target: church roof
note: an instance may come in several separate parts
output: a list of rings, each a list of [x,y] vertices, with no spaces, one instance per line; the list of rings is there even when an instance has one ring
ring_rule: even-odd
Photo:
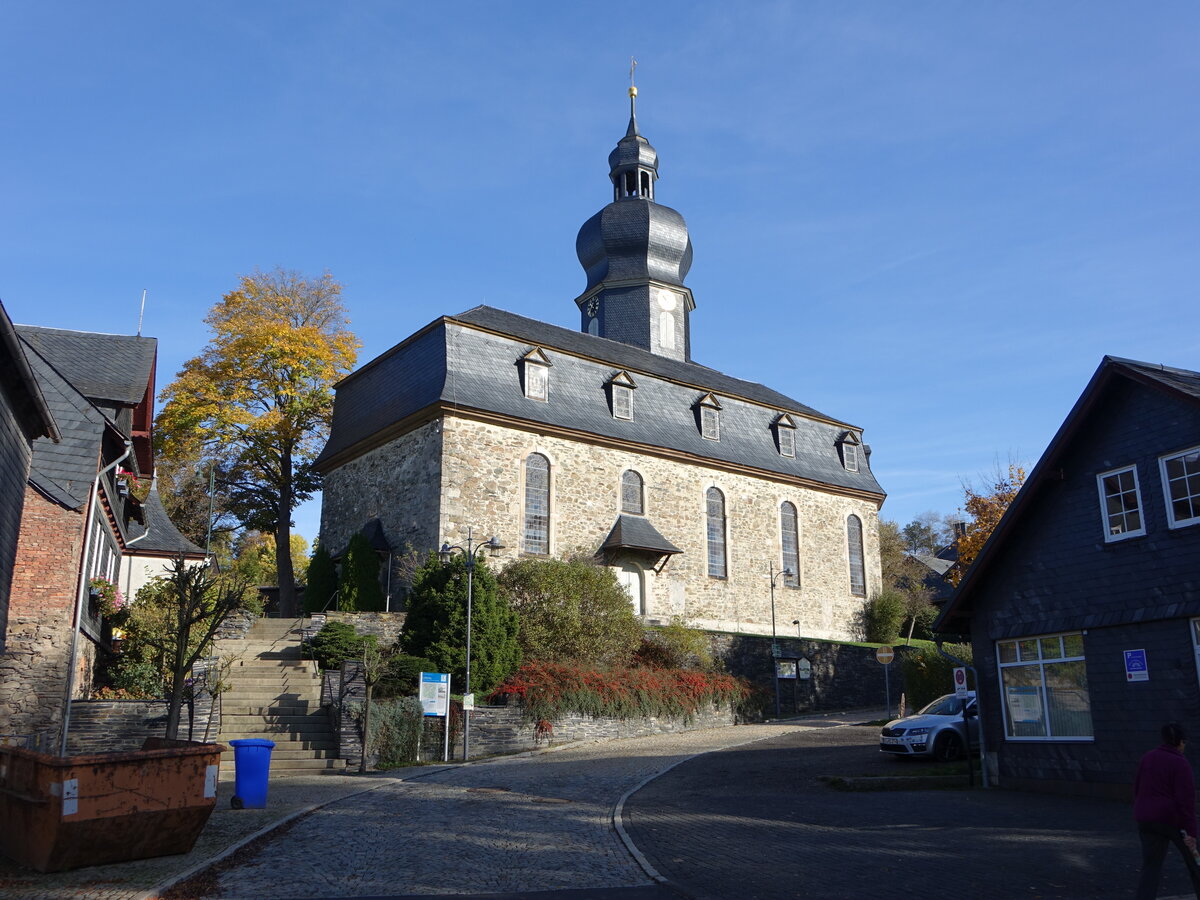
[[[639,444],[650,450],[660,448],[704,460],[760,470],[881,497],[884,493],[866,464],[853,473],[843,467],[837,448],[839,437],[852,428],[765,386],[735,378],[705,366],[668,358],[630,345],[555,326],[482,305],[457,316],[440,318],[339,383],[330,439],[316,464],[325,471],[393,438],[445,409],[498,415],[515,423],[556,427],[572,433]],[[521,388],[517,362],[533,347],[540,347],[553,362],[547,403],[527,398]],[[631,372],[637,384],[633,419],[613,418],[606,386],[617,371]],[[695,404],[707,392],[721,397],[721,440],[704,440],[697,426]],[[796,423],[795,457],[781,456],[772,427],[780,412],[788,412]]]

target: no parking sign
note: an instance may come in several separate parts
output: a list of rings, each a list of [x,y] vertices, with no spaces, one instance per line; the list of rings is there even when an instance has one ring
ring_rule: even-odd
[[[955,688],[955,696],[960,699],[964,699],[968,697],[967,678],[967,671],[965,667],[954,667],[953,673]]]

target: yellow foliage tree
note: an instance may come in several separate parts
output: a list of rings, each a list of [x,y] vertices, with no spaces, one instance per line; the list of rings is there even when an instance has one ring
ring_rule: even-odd
[[[360,343],[348,329],[349,321],[341,300],[341,287],[328,273],[314,279],[278,269],[241,277],[240,284],[211,309],[205,320],[212,336],[200,355],[188,361],[159,397],[165,403],[156,421],[160,451],[167,458],[200,460],[202,466],[214,465],[226,508],[245,527],[274,535],[281,611],[296,614],[294,570],[291,553],[291,512],[320,486],[311,465],[326,438],[332,412],[333,384],[353,368]]]
[[[970,519],[957,543],[958,557],[947,577],[956,587],[967,570],[974,561],[1025,481],[1026,473],[1023,467],[1010,463],[1006,473],[998,469],[981,490],[976,490],[969,484],[964,485],[964,510]]]

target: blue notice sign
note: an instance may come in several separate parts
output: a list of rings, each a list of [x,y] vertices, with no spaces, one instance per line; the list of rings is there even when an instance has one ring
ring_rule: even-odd
[[[1140,681],[1149,681],[1146,653],[1144,649],[1123,651],[1127,682]]]
[[[449,708],[450,676],[445,673],[434,673],[420,672],[419,698],[423,708],[424,716],[447,716]]]

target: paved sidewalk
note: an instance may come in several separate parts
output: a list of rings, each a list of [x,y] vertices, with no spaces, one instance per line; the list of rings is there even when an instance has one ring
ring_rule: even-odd
[[[626,790],[689,756],[813,725],[832,725],[844,720],[836,714],[801,720],[601,743],[590,742],[462,765],[418,767],[359,775],[317,774],[271,779],[266,810],[232,810],[233,768],[222,770],[217,804],[194,849],[189,854],[85,868],[62,873],[42,874],[19,868],[0,857],[0,895],[8,900],[149,900],[164,889],[211,865],[256,837],[319,807],[321,811],[297,823],[288,837],[273,842],[258,855],[260,861],[293,856],[325,858],[300,849],[308,836],[328,847],[327,822],[353,829],[338,838],[339,851],[349,842],[371,845],[377,840],[355,841],[353,834],[392,835],[381,843],[414,847],[414,831],[424,829],[429,841],[450,843],[435,850],[451,859],[463,849],[464,822],[472,824],[473,841],[493,848],[495,869],[507,869],[517,849],[539,850],[529,844],[540,820],[542,848],[576,859],[579,866],[550,864],[551,873],[527,881],[573,889],[597,884],[652,884],[612,831],[611,811]],[[444,894],[453,889],[474,893],[515,890],[512,878],[495,879],[482,868],[463,874],[439,858],[432,870],[415,879],[413,890]],[[315,874],[322,896],[360,896],[368,890],[352,876],[355,865]],[[266,883],[248,892],[247,885],[226,888],[226,897],[302,896],[284,891],[272,892],[279,878],[268,874]],[[523,838],[508,836],[516,817],[532,813],[534,830]],[[391,896],[407,890],[404,879],[376,878],[379,893]],[[579,834],[582,843],[560,842],[557,818],[570,822],[563,835]],[[327,882],[345,877],[347,887],[332,893]],[[388,791],[375,800],[355,795]],[[395,864],[386,860],[380,871],[391,873]],[[882,712],[867,712],[860,717],[879,718]],[[405,827],[393,828],[399,815]],[[556,789],[573,781],[572,790]]]

